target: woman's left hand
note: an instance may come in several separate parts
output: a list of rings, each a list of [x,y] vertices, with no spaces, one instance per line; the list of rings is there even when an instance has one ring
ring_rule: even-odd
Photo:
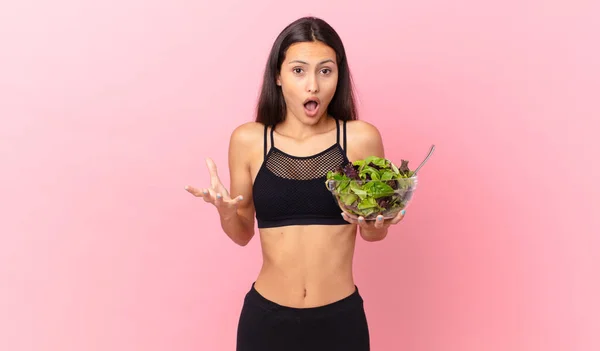
[[[363,229],[369,230],[370,229],[387,229],[391,225],[399,223],[403,219],[405,215],[405,210],[401,210],[395,217],[391,219],[383,220],[383,216],[379,215],[375,220],[365,220],[364,217],[360,216],[357,218],[345,212],[342,212],[342,216],[346,221],[350,223],[357,224]]]

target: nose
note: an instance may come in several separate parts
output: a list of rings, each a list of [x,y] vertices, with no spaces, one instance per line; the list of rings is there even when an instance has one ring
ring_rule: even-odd
[[[308,78],[307,85],[307,91],[311,93],[317,93],[319,90],[318,82],[317,78],[313,75],[312,75]]]

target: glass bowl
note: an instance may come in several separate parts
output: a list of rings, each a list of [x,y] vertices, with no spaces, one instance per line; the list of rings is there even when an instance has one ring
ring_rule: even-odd
[[[352,180],[348,179],[342,180],[326,180],[326,185],[328,189],[334,197],[341,209],[352,217],[356,219],[361,216],[366,220],[375,220],[377,216],[382,215],[384,219],[392,219],[402,210],[406,208],[412,198],[417,186],[417,176],[407,178],[403,178],[391,180]]]

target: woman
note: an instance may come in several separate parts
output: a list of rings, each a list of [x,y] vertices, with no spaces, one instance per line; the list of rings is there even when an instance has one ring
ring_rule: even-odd
[[[259,274],[245,298],[238,325],[237,351],[299,350],[324,350],[369,351],[369,332],[362,299],[353,280],[352,264],[357,230],[365,241],[377,241],[385,239],[389,225],[398,223],[403,217],[404,212],[392,220],[365,221],[362,217],[355,220],[342,212],[325,185],[326,172],[352,161],[374,155],[385,158],[380,132],[373,126],[357,119],[348,63],[343,44],[334,29],[321,19],[309,17],[299,19],[285,28],[275,41],[267,63],[255,121],[236,127],[231,136],[229,148],[230,192],[222,185],[213,160],[207,159],[212,185],[207,189],[185,188],[190,192],[217,207],[223,231],[237,244],[245,246],[254,235],[255,216],[258,224],[263,255],[263,264]]]

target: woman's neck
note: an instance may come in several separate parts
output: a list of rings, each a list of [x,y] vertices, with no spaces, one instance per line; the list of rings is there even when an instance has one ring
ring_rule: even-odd
[[[333,122],[333,118],[326,113],[314,124],[308,124],[302,123],[299,119],[294,116],[287,116],[285,120],[279,123],[276,127],[276,132],[287,137],[298,140],[302,140],[318,134],[328,133],[332,128]]]

